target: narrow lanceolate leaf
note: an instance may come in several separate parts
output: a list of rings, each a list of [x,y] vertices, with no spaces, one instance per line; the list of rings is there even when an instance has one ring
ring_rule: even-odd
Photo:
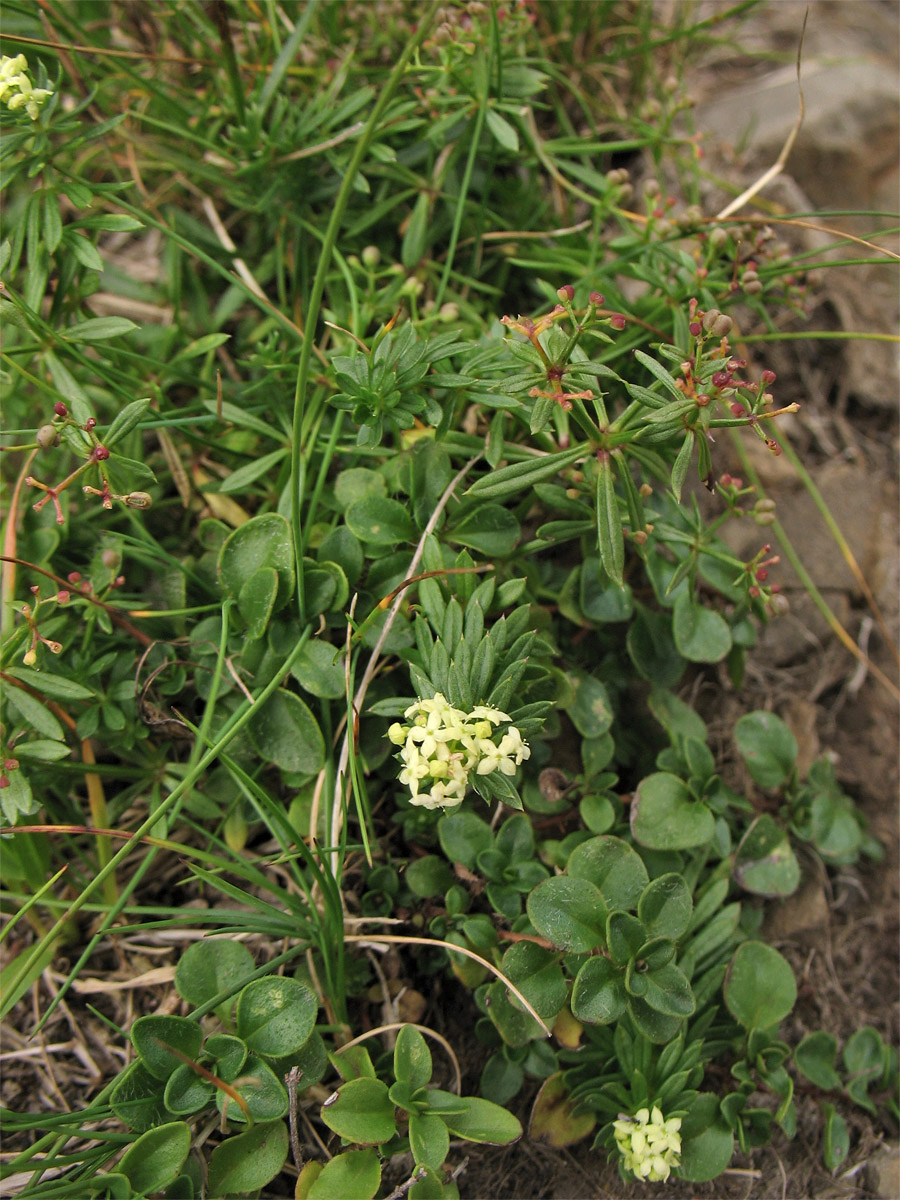
[[[693,433],[688,432],[680,449],[671,472],[671,484],[676,500],[680,502],[682,488],[690,463],[694,438]]]
[[[104,445],[110,447],[120,440],[133,428],[139,423],[150,403],[150,398],[141,398],[133,401],[120,410],[111,423],[104,438]]]
[[[639,350],[635,350],[634,355],[648,370],[658,380],[674,395],[680,399],[684,396],[678,387],[675,378],[662,365],[645,353]]]
[[[608,452],[601,451],[598,457],[598,470],[596,500],[598,539],[601,562],[611,580],[621,587],[623,583],[624,551],[624,539],[614,482],[612,466]]]
[[[467,490],[467,494],[500,499],[526,490],[534,484],[550,477],[560,470],[575,463],[579,457],[584,457],[585,451],[583,446],[576,446],[567,450],[520,463],[516,463],[492,472],[478,480]]]
[[[86,319],[70,326],[63,331],[66,341],[90,341],[103,340],[125,334],[138,327],[132,320],[122,317],[111,316]]]

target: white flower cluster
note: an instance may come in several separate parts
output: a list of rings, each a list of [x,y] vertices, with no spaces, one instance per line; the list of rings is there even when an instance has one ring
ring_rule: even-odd
[[[475,706],[470,713],[452,707],[440,692],[431,699],[419,700],[404,711],[408,724],[394,723],[387,732],[392,743],[401,747],[400,757],[404,765],[398,780],[410,788],[412,804],[430,809],[457,807],[465,797],[470,772],[485,776],[496,770],[511,777],[531,752],[518,729],[512,726],[496,740],[496,726],[511,719],[507,714],[486,706]]]
[[[14,57],[4,56],[0,57],[0,101],[11,111],[24,107],[32,120],[37,120],[41,107],[46,99],[54,93],[51,89],[34,88],[28,72],[28,64],[24,53]]]
[[[681,1118],[674,1117],[665,1122],[660,1107],[654,1106],[652,1111],[642,1107],[633,1117],[623,1117],[613,1123],[615,1141],[623,1159],[624,1165],[637,1179],[651,1181],[664,1181],[668,1179],[672,1168],[678,1166],[681,1149]]]

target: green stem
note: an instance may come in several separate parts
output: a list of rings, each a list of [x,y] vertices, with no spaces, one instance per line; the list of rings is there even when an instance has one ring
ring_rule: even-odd
[[[304,335],[296,381],[292,429],[291,492],[291,522],[294,543],[298,609],[301,623],[305,623],[305,594],[301,549],[304,541],[301,519],[301,463],[305,438],[316,414],[313,405],[307,406],[307,393],[315,333],[322,302],[326,280],[344,213],[358,173],[380,121],[402,78],[409,61],[427,34],[440,0],[433,0],[420,22],[416,34],[408,43],[382,90],[345,169],[343,181],[336,197],[323,242],[304,320]]]

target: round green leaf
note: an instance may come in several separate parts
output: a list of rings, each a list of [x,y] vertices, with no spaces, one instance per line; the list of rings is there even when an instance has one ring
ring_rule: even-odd
[[[227,989],[232,988],[237,991],[241,983],[252,975],[255,965],[251,954],[243,944],[225,937],[204,939],[190,945],[181,957],[175,972],[175,987],[181,997],[193,1006],[198,1007]],[[227,1002],[227,1009],[231,1008],[231,1002]]]
[[[568,860],[567,871],[571,876],[588,880],[598,888],[610,910],[632,910],[636,908],[640,896],[648,881],[647,869],[637,852],[620,838],[607,835],[602,835],[583,842],[574,849]]]
[[[340,472],[335,481],[335,496],[339,505],[345,510],[355,503],[365,498],[383,498],[386,494],[386,483],[383,475],[367,468],[350,468]]]
[[[325,748],[323,736],[314,716],[302,699],[295,694],[280,688],[255,712],[248,725],[250,736],[261,757],[287,772],[314,775],[325,761]]]
[[[522,941],[512,945],[503,956],[501,968],[506,977],[517,987],[545,1021],[552,1023],[564,1005],[567,992],[566,985],[557,955],[529,941]],[[513,1006],[518,1006],[520,1002],[512,995],[510,1001]]]
[[[253,1121],[267,1121],[281,1118],[287,1114],[289,1101],[287,1091],[269,1065],[256,1055],[250,1054],[239,1077],[233,1081],[232,1086],[242,1098]],[[247,1116],[238,1101],[222,1089],[216,1089],[216,1105],[226,1118],[235,1123],[247,1121]]]
[[[345,516],[346,523],[351,532],[364,543],[379,546],[390,546],[416,539],[415,528],[410,514],[402,504],[395,500],[380,496],[369,495],[352,504],[347,510]]]
[[[153,1077],[159,1080],[166,1080],[186,1058],[196,1060],[200,1051],[203,1038],[202,1029],[197,1022],[182,1017],[163,1015],[148,1015],[137,1019],[132,1026],[131,1038],[143,1064]]]
[[[630,624],[626,638],[626,647],[637,671],[643,678],[661,687],[672,687],[679,681],[685,670],[685,661],[679,652],[673,639],[671,617],[667,612],[656,612],[636,603],[634,617]]]
[[[578,953],[592,950],[604,943],[607,909],[602,895],[598,888],[587,880],[555,875],[532,890],[527,899],[528,916],[537,931],[555,946]]]
[[[416,896],[424,898],[445,893],[453,882],[453,875],[447,862],[438,855],[427,855],[422,858],[413,860],[409,865],[405,873],[406,883]]]
[[[239,994],[235,1012],[236,1032],[250,1050],[266,1057],[281,1057],[299,1051],[313,1031],[318,1004],[314,993],[303,984],[290,978],[270,976],[250,982]]]
[[[643,1033],[654,1044],[663,1045],[669,1042],[677,1035],[683,1024],[683,1018],[662,1013],[648,1005],[642,997],[628,996],[628,1011],[632,1021],[639,1032]]]
[[[415,1164],[423,1164],[435,1170],[440,1169],[449,1151],[449,1134],[447,1126],[439,1116],[427,1112],[420,1114],[412,1111],[409,1120],[409,1133],[410,1145]]]
[[[172,1113],[178,1116],[187,1116],[199,1111],[212,1103],[215,1086],[200,1075],[189,1065],[181,1064],[169,1078],[165,1088],[164,1101],[166,1108]]]
[[[585,738],[597,738],[608,732],[614,716],[607,691],[601,681],[583,671],[573,671],[568,673],[568,681],[574,691],[574,702],[568,710],[568,714],[577,731]]]
[[[716,1178],[729,1166],[734,1149],[734,1142],[731,1130],[721,1111],[718,1098],[710,1093],[700,1093],[693,1101],[681,1124],[682,1145],[678,1175],[692,1182],[705,1182]]]
[[[521,534],[519,522],[510,511],[495,503],[487,503],[467,512],[451,530],[447,530],[445,534],[448,540],[475,550],[490,557],[504,557],[512,552]]]
[[[807,1034],[796,1048],[794,1055],[794,1061],[798,1070],[816,1086],[826,1091],[840,1089],[841,1079],[835,1068],[838,1046],[836,1038],[830,1033],[824,1030],[817,1030]]]
[[[643,891],[638,904],[638,915],[647,930],[648,936],[678,939],[688,928],[693,910],[693,904],[690,890],[680,874],[671,872],[654,879]]]
[[[474,869],[478,855],[493,845],[493,835],[488,824],[472,813],[461,812],[445,816],[438,821],[438,836],[445,855],[453,863],[459,862],[469,870]]]
[[[609,1024],[621,1017],[626,1005],[626,995],[623,972],[605,957],[591,957],[580,969],[573,984],[571,1003],[572,1012],[576,1019],[591,1024]]]
[[[685,783],[676,776],[663,772],[650,774],[641,781],[631,806],[630,823],[633,836],[640,845],[657,850],[682,850],[704,845],[711,840],[715,832],[715,819],[706,805],[693,799]]]
[[[734,734],[737,746],[754,781],[764,788],[776,788],[788,780],[793,770],[798,751],[796,739],[786,724],[774,713],[755,711],[744,715],[736,724]]]
[[[273,610],[277,611],[290,599],[294,589],[294,562],[290,526],[285,518],[274,512],[255,517],[234,531],[223,544],[219,556],[217,569],[221,584],[226,593],[237,598],[248,580],[262,567],[272,568],[277,572],[278,584]]]
[[[388,1095],[388,1088],[381,1080],[362,1077],[345,1082],[322,1106],[321,1118],[327,1126],[342,1137],[363,1145],[376,1145],[389,1141],[397,1133],[394,1115],[394,1107]]]
[[[750,941],[739,946],[732,959],[724,984],[724,994],[726,1005],[734,1017],[748,1029],[765,1029],[780,1022],[793,1009],[797,992],[794,976],[789,963],[778,951],[762,942]]]
[[[238,608],[246,623],[245,634],[248,640],[255,640],[263,636],[273,613],[279,582],[279,577],[274,567],[264,566],[254,571],[242,584],[238,598]]]
[[[143,1195],[159,1191],[165,1187],[177,1177],[190,1149],[191,1129],[185,1122],[176,1121],[148,1130],[131,1145],[118,1164],[118,1171],[127,1177],[136,1194]]]
[[[796,891],[800,880],[800,870],[786,830],[770,815],[764,813],[751,824],[737,848],[733,871],[735,880],[747,891],[768,897],[788,897]]]
[[[647,1005],[657,1012],[674,1017],[683,1017],[691,1015],[695,1010],[696,1006],[690,983],[678,966],[671,962],[646,975],[647,989],[643,998]]]
[[[686,591],[679,596],[674,604],[672,629],[676,647],[682,656],[692,662],[719,662],[726,656],[732,645],[730,628],[724,618],[718,613],[701,605]]]
[[[117,1080],[110,1096],[110,1107],[117,1117],[130,1128],[136,1130],[146,1130],[158,1125],[169,1117],[163,1102],[164,1089],[162,1083],[151,1075],[144,1065],[139,1061],[132,1064]]]
[[[317,640],[309,640],[305,644],[291,667],[291,673],[300,684],[304,691],[318,698],[335,699],[344,696],[346,687],[344,667],[341,661],[336,659],[337,648],[329,643]]]
[[[523,1130],[518,1119],[502,1107],[484,1099],[471,1097],[459,1097],[439,1089],[428,1091],[428,1106],[430,1111],[437,1114],[446,1124],[451,1133],[458,1137],[481,1144],[506,1145],[521,1137]]]
[[[208,1189],[210,1196],[227,1196],[236,1193],[255,1193],[274,1178],[281,1170],[288,1152],[288,1132],[282,1120],[257,1123],[245,1132],[228,1138],[213,1150],[209,1160]]]
[[[305,1194],[308,1200],[373,1200],[377,1193],[381,1182],[381,1168],[377,1154],[371,1149],[345,1151],[337,1155],[323,1168]]]
[[[412,1092],[426,1085],[431,1078],[432,1066],[432,1057],[422,1033],[412,1025],[404,1025],[398,1033],[394,1051],[394,1072],[396,1081],[405,1083]]]

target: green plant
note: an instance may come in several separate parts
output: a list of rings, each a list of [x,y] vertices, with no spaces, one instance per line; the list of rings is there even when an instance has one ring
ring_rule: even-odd
[[[229,6],[150,7],[136,19],[114,6],[9,0],[2,37],[46,58],[0,64],[3,182],[4,460],[12,482],[3,545],[2,904],[11,956],[0,977],[6,1018],[50,1027],[116,931],[187,938],[163,1012],[142,989],[130,1014],[107,997],[102,1014],[132,1059],[77,1111],[2,1114],[13,1148],[3,1174],[29,1173],[23,1196],[238,1196],[291,1186],[309,1198],[387,1194],[406,1154],[411,1197],[456,1195],[452,1138],[505,1146],[522,1132],[511,1106],[528,1083],[540,1083],[530,1131],[560,1146],[592,1133],[628,1177],[712,1180],[743,1150],[794,1130],[792,1065],[819,1089],[829,1166],[843,1157],[845,1099],[883,1118],[897,1059],[872,1029],[846,1043],[844,1085],[827,1032],[790,1047],[778,1032],[796,999],[791,965],[764,940],[761,902],[797,889],[803,843],[832,868],[878,851],[827,758],[798,777],[796,742],[773,713],[748,712],[733,735],[754,787],[726,772],[686,686],[722,668],[736,690],[762,623],[782,612],[772,502],[724,469],[723,437],[759,438],[776,455],[774,374],[742,348],[804,303],[800,266],[754,224],[704,216],[680,86],[656,78],[659,55],[683,68],[710,33],[681,6],[663,30],[650,5],[375,5]],[[479,1097],[433,1087],[431,1055],[418,1026],[381,1016],[443,975],[483,1054]],[[611,93],[631,89],[627,118],[581,80],[581,45],[602,18]],[[651,175],[638,202],[618,155],[640,156],[661,177],[676,168],[683,192],[670,204]],[[72,962],[60,991],[32,1008],[23,1000],[63,946]],[[759,543],[743,561],[720,536],[731,521],[759,527]],[[302,1106],[322,1140],[316,1159],[302,1163],[295,1121]],[[159,893],[159,864],[178,869],[179,894]],[[371,1055],[353,1034],[389,1039]],[[343,1081],[326,1096],[329,1065]]]

